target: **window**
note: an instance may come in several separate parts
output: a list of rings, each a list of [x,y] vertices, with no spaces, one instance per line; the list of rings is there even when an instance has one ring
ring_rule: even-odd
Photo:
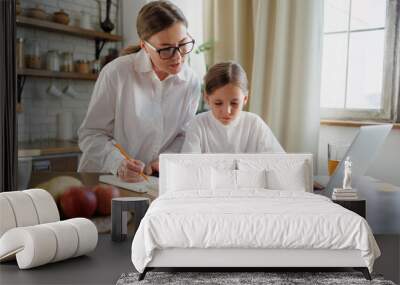
[[[393,103],[394,92],[393,88],[394,84],[393,75],[394,70],[393,62],[395,50],[395,24],[394,20],[398,15],[390,15],[395,13],[396,1],[388,0],[325,0],[324,13],[324,25],[323,48],[321,88],[321,114],[323,118],[348,119],[392,119],[395,107]]]

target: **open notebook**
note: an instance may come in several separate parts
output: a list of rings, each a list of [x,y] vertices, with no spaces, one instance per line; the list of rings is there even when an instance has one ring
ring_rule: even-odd
[[[110,175],[102,175],[99,177],[99,181],[103,183],[114,185],[132,191],[144,193],[150,190],[158,190],[158,183],[159,179],[156,177],[152,176],[148,176],[149,180],[148,182],[146,181],[135,183],[130,183],[124,182],[117,177],[118,176]]]

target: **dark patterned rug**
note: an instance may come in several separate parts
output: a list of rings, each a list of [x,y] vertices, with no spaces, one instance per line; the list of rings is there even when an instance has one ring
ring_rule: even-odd
[[[366,280],[361,272],[148,272],[144,280],[138,281],[139,273],[132,273],[122,274],[116,284],[119,285],[129,285],[138,284],[142,285],[149,284],[158,284],[156,285],[171,284],[176,285],[197,284],[230,285],[235,284],[239,285],[252,284],[284,285],[305,284],[344,285],[363,284],[396,285],[392,281],[384,280],[382,276],[378,275],[372,275],[373,281]]]

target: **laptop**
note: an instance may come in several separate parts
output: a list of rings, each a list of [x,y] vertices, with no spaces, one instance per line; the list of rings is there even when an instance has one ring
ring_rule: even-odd
[[[325,190],[327,193],[331,194],[334,188],[342,188],[344,173],[344,162],[348,156],[352,162],[352,177],[359,177],[363,176],[374,159],[380,148],[383,144],[393,125],[391,124],[383,124],[385,125],[362,126],[353,140],[350,146],[326,185]],[[320,184],[324,185],[323,181],[319,181],[317,180]],[[353,185],[354,188],[356,185]]]

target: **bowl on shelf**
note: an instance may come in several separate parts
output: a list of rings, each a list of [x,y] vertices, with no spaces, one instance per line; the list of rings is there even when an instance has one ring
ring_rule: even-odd
[[[42,67],[42,63],[41,58],[40,56],[32,55],[26,55],[25,60],[26,58],[25,65],[26,67],[32,69],[41,69]]]
[[[48,14],[42,9],[40,5],[36,5],[35,8],[30,8],[26,9],[26,16],[29,17],[38,19],[43,20],[48,20]]]
[[[58,11],[53,13],[53,20],[54,22],[66,25],[68,25],[68,24],[70,20],[69,15],[62,9],[61,9]]]

